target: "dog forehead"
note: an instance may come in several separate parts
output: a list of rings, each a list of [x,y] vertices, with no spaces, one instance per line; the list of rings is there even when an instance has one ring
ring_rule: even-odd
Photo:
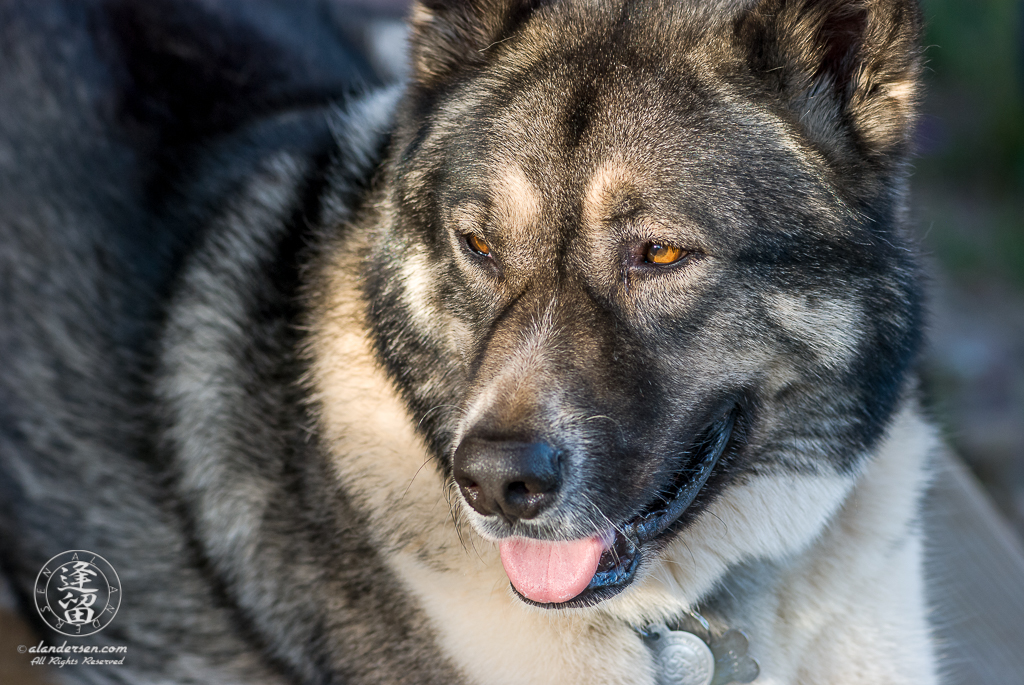
[[[615,186],[668,174],[675,158],[689,135],[686,124],[656,93],[637,84],[596,89],[587,87],[565,74],[556,74],[521,86],[517,92],[504,95],[498,107],[490,99],[485,144],[477,147],[488,151],[488,186],[491,191],[509,196],[528,214],[538,211],[543,201],[579,200],[581,194],[595,197],[611,190]]]
[[[493,157],[488,166],[486,187],[494,226],[513,242],[532,241],[556,248],[554,241],[560,240],[562,250],[579,240],[604,242],[606,233],[620,221],[648,215],[661,221],[685,221],[687,195],[706,194],[705,183],[693,183],[702,176],[699,158],[711,153],[700,130],[653,97],[618,93],[594,105],[588,132],[573,144],[573,133],[565,122],[570,105],[563,91],[558,104],[541,104],[531,117],[512,116],[507,128],[503,121],[494,128]],[[535,123],[531,129],[522,125],[524,118]],[[513,102],[509,110],[519,109]],[[542,99],[523,97],[524,101]]]
[[[644,216],[661,226],[675,226],[692,238],[696,232],[711,240],[739,241],[768,215],[772,224],[786,224],[794,206],[813,205],[818,218],[832,214],[833,194],[822,163],[783,119],[746,97],[744,91],[708,65],[709,55],[691,48],[672,55],[636,55],[630,44],[607,42],[599,60],[589,60],[590,51],[556,46],[532,49],[520,60],[514,57],[517,40],[507,42],[509,56],[497,58],[483,74],[459,88],[461,107],[441,117],[453,180],[485,193],[493,229],[520,247],[523,263],[544,261],[571,245],[605,244],[619,220],[630,216],[638,226]]]

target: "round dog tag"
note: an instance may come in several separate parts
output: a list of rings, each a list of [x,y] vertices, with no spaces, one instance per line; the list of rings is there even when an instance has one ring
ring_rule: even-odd
[[[715,659],[711,650],[701,638],[691,633],[680,631],[672,631],[662,625],[655,625],[647,629],[648,643],[652,650],[657,670],[657,685],[711,685],[714,676]]]

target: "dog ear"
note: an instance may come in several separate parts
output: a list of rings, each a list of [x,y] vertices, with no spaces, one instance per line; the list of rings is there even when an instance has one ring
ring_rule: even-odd
[[[903,160],[909,149],[918,90],[921,53],[918,43],[921,29],[921,14],[916,0],[758,0],[754,7],[742,15],[736,25],[736,34],[750,68],[773,93],[779,95],[810,138],[835,162],[849,161],[851,153],[873,165],[884,165],[890,160]]]
[[[411,15],[411,63],[414,81],[427,88],[432,88],[457,70],[469,68],[484,61],[486,48],[512,34],[516,27],[547,0],[418,0],[413,7]]]

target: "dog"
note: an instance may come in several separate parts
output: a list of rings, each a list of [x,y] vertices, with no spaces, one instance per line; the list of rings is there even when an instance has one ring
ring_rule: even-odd
[[[78,682],[527,683],[937,683],[924,595],[918,506],[939,441],[921,413],[916,368],[924,328],[921,277],[908,227],[906,194],[921,60],[919,7],[910,0],[420,0],[410,11],[408,76],[391,85],[346,27],[353,16],[328,2],[24,2],[0,8],[9,55],[0,92],[3,293],[0,559],[20,602],[45,639],[56,638],[37,586],[54,554],[85,549],[116,569],[120,599],[101,629],[66,638],[75,645],[128,646],[123,664],[62,669]],[[695,636],[716,662],[707,673],[668,673],[657,641]]]

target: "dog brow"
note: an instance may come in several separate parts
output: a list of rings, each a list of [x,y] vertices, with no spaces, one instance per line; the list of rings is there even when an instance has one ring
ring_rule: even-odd
[[[494,206],[495,218],[515,241],[528,240],[531,235],[531,227],[540,216],[542,211],[542,198],[539,191],[519,165],[512,163],[507,163],[500,166],[494,181],[491,186],[494,197]]]
[[[604,162],[591,177],[583,197],[583,207],[582,216],[584,225],[593,226],[609,218],[609,214],[613,211],[620,192],[631,187],[634,176],[624,164],[617,162]]]

